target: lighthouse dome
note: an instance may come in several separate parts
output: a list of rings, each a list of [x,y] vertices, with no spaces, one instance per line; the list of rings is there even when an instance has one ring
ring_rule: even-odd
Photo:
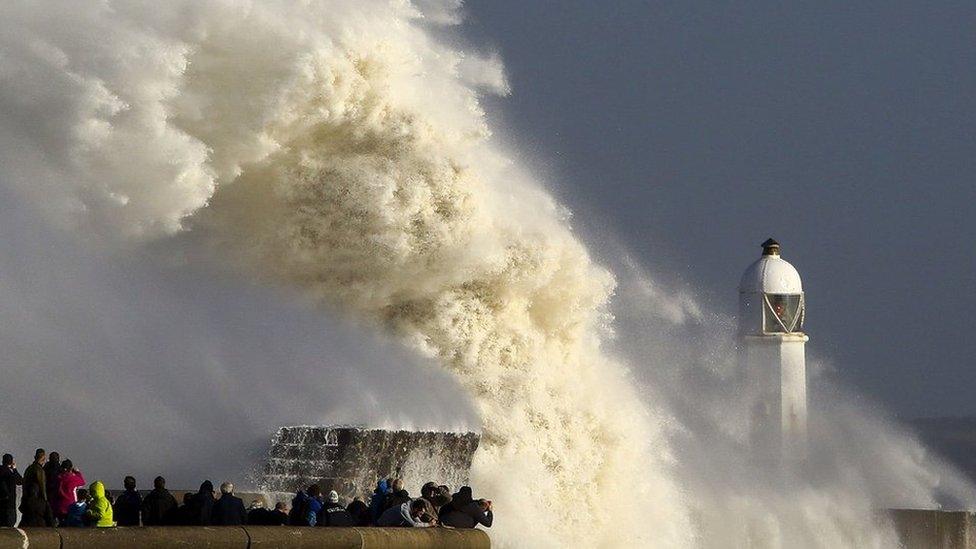
[[[802,294],[801,280],[798,272],[791,264],[779,256],[779,244],[770,238],[763,245],[763,256],[748,267],[742,276],[739,287],[739,293],[790,294]]]

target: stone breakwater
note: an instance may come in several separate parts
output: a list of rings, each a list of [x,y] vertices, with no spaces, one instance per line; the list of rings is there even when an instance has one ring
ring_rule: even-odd
[[[418,493],[421,486],[429,480],[455,488],[467,484],[473,456],[479,445],[479,436],[473,433],[421,432],[334,426],[295,426],[280,428],[272,439],[260,488],[269,493],[293,493],[316,482],[324,492],[335,490],[342,498],[366,497],[372,492],[378,479],[393,477],[402,478],[410,493]]]

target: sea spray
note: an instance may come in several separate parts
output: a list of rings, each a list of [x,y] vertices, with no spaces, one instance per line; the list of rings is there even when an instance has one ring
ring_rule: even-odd
[[[209,4],[62,6],[23,5],[9,11],[3,45],[10,53],[3,97],[9,132],[48,151],[50,160],[32,167],[46,177],[16,179],[24,195],[55,198],[43,207],[62,225],[80,224],[108,240],[156,239],[189,228],[228,261],[250,268],[263,280],[300,288],[315,299],[391,329],[404,343],[434,357],[456,375],[481,415],[483,441],[472,472],[475,484],[507,512],[492,532],[499,545],[562,546],[681,545],[693,536],[679,493],[668,473],[668,451],[656,418],[641,405],[624,367],[599,351],[608,320],[605,307],[613,287],[612,275],[592,263],[551,199],[532,182],[518,174],[492,144],[477,94],[505,92],[507,85],[496,56],[461,51],[431,37],[422,13],[408,2],[323,2],[310,5],[230,3]],[[583,494],[599,502],[626,494],[642,503],[612,513],[581,513],[571,504]]]
[[[607,328],[606,302],[613,289],[612,275],[592,263],[585,249],[571,233],[556,205],[530,182],[518,179],[488,146],[477,108],[458,111],[459,122],[426,116],[423,108],[397,100],[420,67],[400,57],[381,56],[382,44],[368,43],[307,59],[267,131],[279,149],[222,188],[194,223],[198,230],[207,231],[221,247],[244,258],[265,279],[305,288],[310,295],[381,323],[449,368],[467,389],[482,415],[482,442],[472,472],[474,483],[501,506],[515,511],[499,524],[495,539],[503,545],[566,546],[684,545],[692,536],[682,500],[668,474],[668,452],[656,420],[640,403],[624,367],[600,351]],[[609,513],[581,514],[573,503],[582,493],[595,501],[610,501],[625,493],[641,503]]]

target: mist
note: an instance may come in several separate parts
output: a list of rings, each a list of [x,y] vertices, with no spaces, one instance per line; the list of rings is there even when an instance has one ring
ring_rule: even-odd
[[[326,310],[309,308],[295,296],[250,284],[212,266],[165,261],[145,249],[111,253],[37,223],[37,213],[3,188],[0,216],[0,322],[5,327],[0,334],[5,395],[1,402],[5,446],[26,465],[36,446],[72,459],[90,479],[102,478],[111,486],[121,486],[122,475],[133,474],[145,483],[159,473],[167,477],[174,488],[194,488],[204,479],[228,479],[253,488],[253,474],[265,457],[272,433],[282,425],[344,424],[370,427],[478,431],[477,417],[461,387],[428,360],[391,341],[375,327],[343,321]]]
[[[689,504],[699,514],[702,529],[699,543],[705,547],[727,547],[730,539],[749,547],[895,547],[900,543],[882,510],[890,508],[970,509],[976,506],[972,481],[937,454],[925,448],[906,427],[899,424],[883,406],[841,385],[835,366],[816,352],[816,333],[807,348],[809,404],[809,458],[801,463],[780,463],[756,458],[749,440],[750,413],[760,397],[737,363],[736,318],[710,310],[684,288],[660,285],[624,251],[611,245],[620,284],[613,308],[617,329],[610,348],[631,364],[650,401],[673,418],[669,435],[675,457],[675,474],[693,497]]]

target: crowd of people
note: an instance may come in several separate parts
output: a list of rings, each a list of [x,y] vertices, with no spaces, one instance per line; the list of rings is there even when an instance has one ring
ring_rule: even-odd
[[[42,449],[38,449],[31,464],[20,475],[12,455],[4,453],[0,470],[0,527],[60,526],[65,527],[161,526],[278,525],[340,527],[360,526],[473,528],[479,525],[490,527],[493,521],[492,502],[484,499],[474,500],[470,486],[463,486],[453,495],[448,487],[429,482],[422,487],[420,497],[412,497],[404,487],[402,479],[381,479],[367,502],[357,497],[344,506],[335,490],[324,494],[316,483],[295,494],[290,507],[281,501],[272,508],[265,508],[260,500],[254,500],[246,509],[242,499],[234,495],[234,485],[227,481],[220,485],[220,496],[215,498],[214,487],[209,480],[202,483],[198,491],[185,493],[180,504],[168,490],[164,477],[155,477],[153,490],[144,497],[137,491],[136,478],[127,475],[123,481],[124,491],[112,500],[101,481],[96,480],[86,487],[86,479],[68,458],[62,461],[57,451],[49,455]],[[17,486],[22,486],[22,498],[17,506]],[[22,516],[17,523],[17,510]]]
[[[469,486],[462,487],[453,495],[447,486],[428,482],[421,489],[420,497],[413,498],[404,487],[402,479],[390,479],[379,480],[368,504],[358,497],[345,506],[341,505],[337,492],[332,491],[323,499],[319,486],[314,484],[295,495],[288,518],[288,524],[306,526],[369,526],[392,527],[432,527],[473,528],[480,524],[489,528],[493,521],[492,502],[484,499],[474,500]]]

